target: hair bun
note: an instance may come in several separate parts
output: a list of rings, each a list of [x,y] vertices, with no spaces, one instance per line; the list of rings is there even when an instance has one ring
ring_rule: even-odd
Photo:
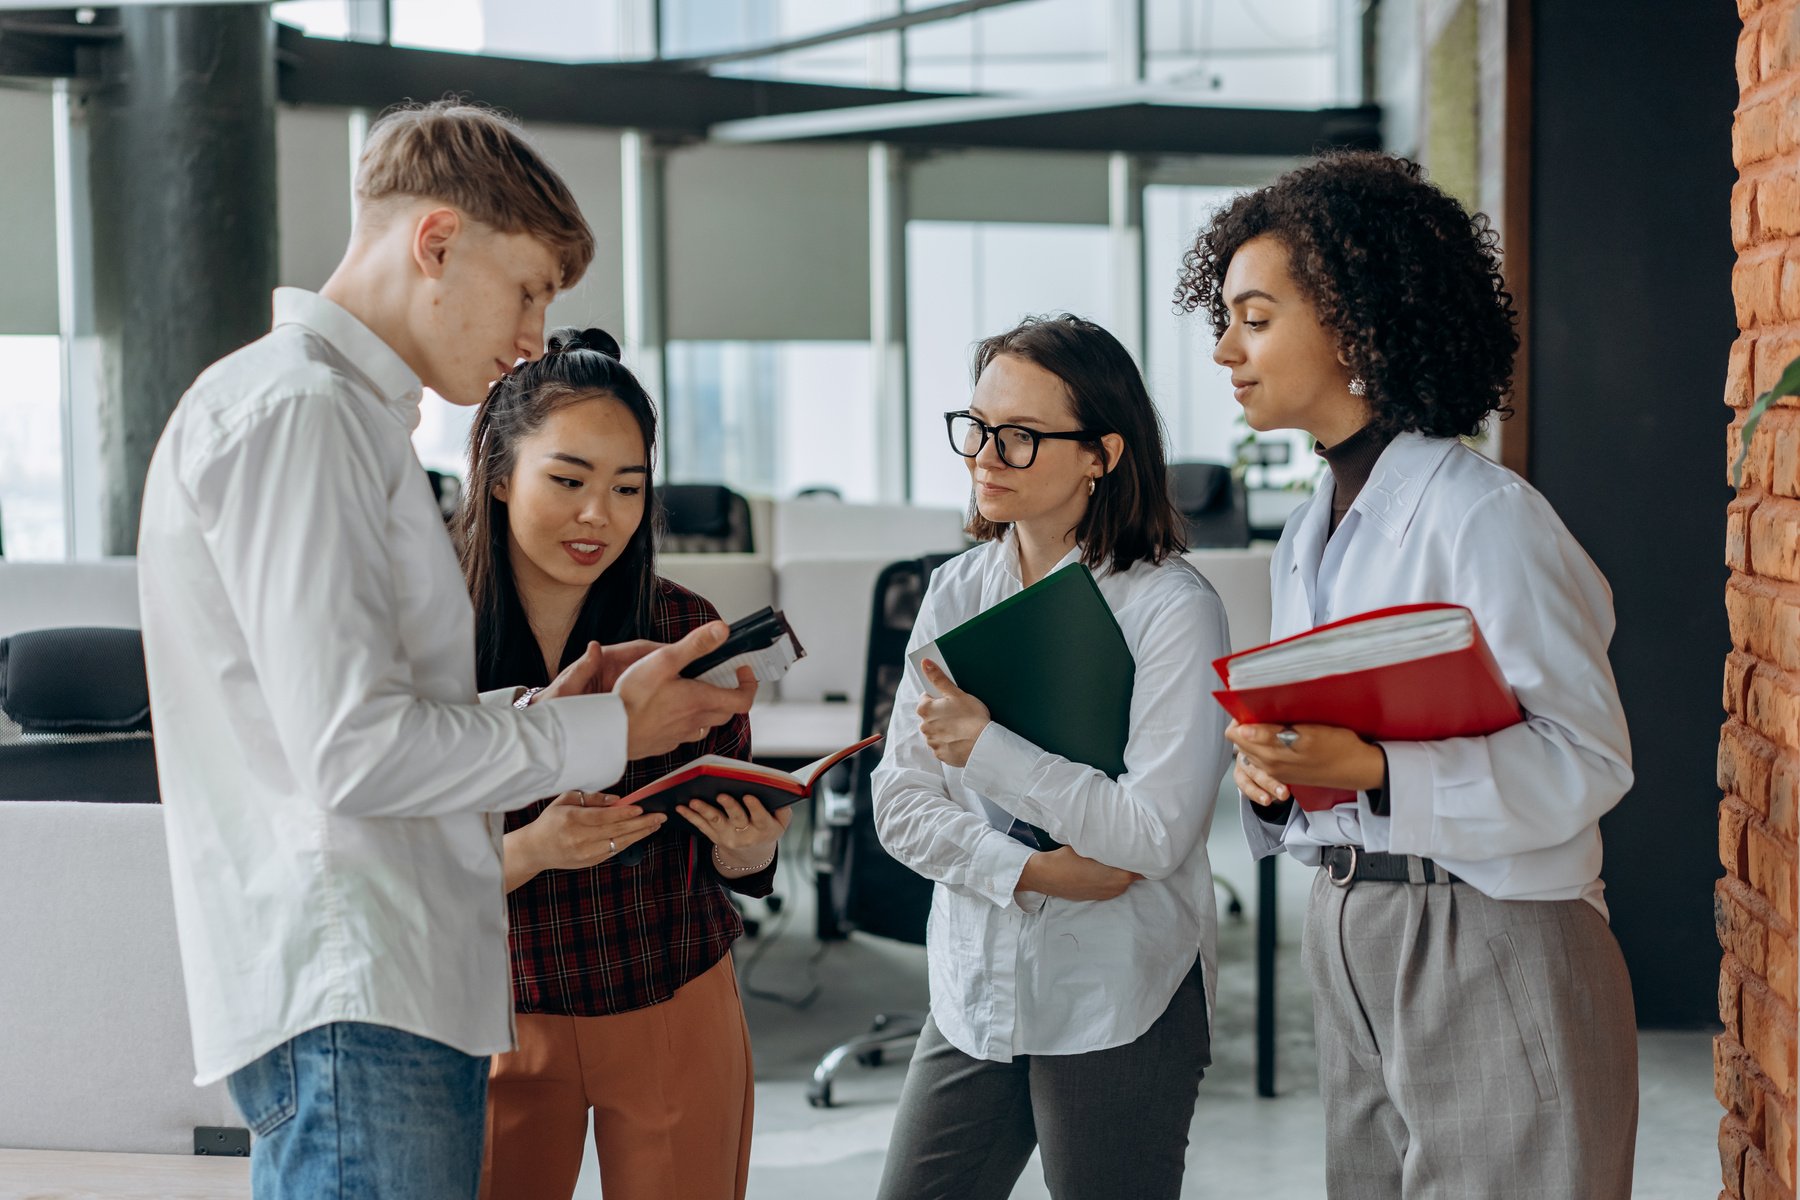
[[[622,356],[619,344],[612,336],[602,329],[595,327],[580,329],[565,327],[553,331],[549,336],[546,354],[554,354],[582,350],[596,352],[620,362]]]

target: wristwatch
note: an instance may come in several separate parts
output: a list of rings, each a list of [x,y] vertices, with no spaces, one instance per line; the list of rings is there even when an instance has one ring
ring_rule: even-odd
[[[524,690],[513,702],[513,707],[522,710],[528,707],[536,696],[543,691],[543,687],[531,687]]]

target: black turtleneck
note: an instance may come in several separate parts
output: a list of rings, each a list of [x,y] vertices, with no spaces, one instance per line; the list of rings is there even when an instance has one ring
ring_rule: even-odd
[[[1371,425],[1366,426],[1331,447],[1317,446],[1316,453],[1325,461],[1333,476],[1334,490],[1329,531],[1334,534],[1370,477],[1380,456],[1392,439],[1392,434],[1378,434]],[[1294,802],[1290,799],[1256,810],[1259,818],[1272,825],[1285,825]],[[1371,810],[1376,815],[1387,815],[1389,809],[1387,791],[1388,782],[1384,771],[1383,785],[1369,791]]]
[[[1330,448],[1318,446],[1316,452],[1326,463],[1334,478],[1334,491],[1329,531],[1334,533],[1370,477],[1379,458],[1392,439],[1391,434],[1378,433],[1372,425],[1367,425]]]

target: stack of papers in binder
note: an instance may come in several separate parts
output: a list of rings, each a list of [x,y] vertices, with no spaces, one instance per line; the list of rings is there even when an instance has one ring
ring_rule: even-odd
[[[1346,727],[1374,741],[1422,741],[1491,734],[1521,721],[1522,713],[1470,611],[1461,605],[1425,604],[1379,610],[1320,627],[1288,639],[1221,658],[1213,665],[1226,687],[1213,695],[1241,724],[1319,724]],[[1353,792],[1296,785],[1292,790],[1303,809],[1316,810],[1355,799]]]

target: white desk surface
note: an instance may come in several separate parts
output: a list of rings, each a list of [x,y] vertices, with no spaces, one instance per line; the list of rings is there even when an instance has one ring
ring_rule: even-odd
[[[857,741],[860,735],[861,705],[848,703],[806,702],[786,702],[777,700],[769,703],[758,702],[750,711],[752,751],[756,759],[779,758],[819,759]]]
[[[0,1149],[0,1197],[28,1197],[32,1200],[250,1200],[250,1159],[246,1158],[152,1154]]]

